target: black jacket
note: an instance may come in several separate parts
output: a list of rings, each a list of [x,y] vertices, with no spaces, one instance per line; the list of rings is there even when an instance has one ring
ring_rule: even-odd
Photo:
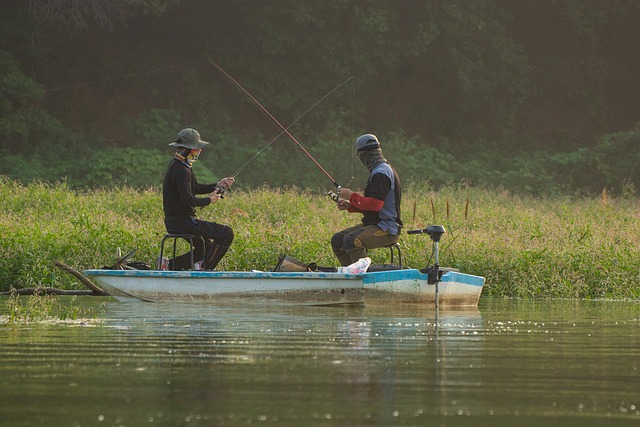
[[[210,204],[210,197],[195,197],[196,194],[206,194],[214,191],[216,184],[202,184],[198,183],[192,170],[188,165],[175,158],[169,162],[163,183],[163,207],[165,216],[165,220],[188,219],[196,216],[195,207],[202,207]]]

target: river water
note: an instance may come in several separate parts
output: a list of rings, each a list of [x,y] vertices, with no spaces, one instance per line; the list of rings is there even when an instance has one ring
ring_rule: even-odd
[[[476,426],[640,426],[640,303],[622,302],[546,301],[518,301],[482,298],[477,310],[432,312],[403,306],[384,309],[259,306],[229,307],[187,304],[121,303],[109,298],[88,297],[76,304],[95,305],[94,318],[24,324],[0,323],[0,426],[234,426],[257,425],[304,426]],[[5,309],[5,299],[0,301],[0,315]]]

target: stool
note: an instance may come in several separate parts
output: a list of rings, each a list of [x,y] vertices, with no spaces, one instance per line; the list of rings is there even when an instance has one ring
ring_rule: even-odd
[[[394,250],[397,250],[398,264],[401,268],[402,266],[402,257],[401,248],[400,244],[396,242],[396,243],[386,246],[390,249],[391,264],[394,264]]]
[[[187,234],[165,234],[164,238],[162,239],[160,255],[160,259],[162,259],[164,254],[164,249],[165,241],[169,239],[173,239],[173,257],[175,260],[176,254],[176,248],[178,239],[182,238],[188,241],[190,246],[191,268],[193,271],[195,268],[193,251],[194,249],[194,239],[199,240],[202,245],[204,255],[205,251],[205,242],[202,236]],[[203,257],[202,265],[202,269],[205,270],[205,261]]]
[[[389,248],[390,252],[391,263],[393,266],[394,262],[395,256],[395,251],[397,251],[398,262],[398,266],[402,268],[402,257],[401,248],[400,244],[396,242],[396,243],[391,244],[386,246],[382,246],[385,248]]]

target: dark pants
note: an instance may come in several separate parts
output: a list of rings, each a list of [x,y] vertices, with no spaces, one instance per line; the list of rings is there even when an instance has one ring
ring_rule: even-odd
[[[168,233],[175,234],[189,234],[202,236],[205,242],[204,255],[202,245],[195,241],[193,253],[195,262],[205,259],[205,265],[208,270],[214,270],[218,264],[230,247],[234,237],[233,230],[228,226],[193,218],[188,220],[165,220],[165,225]],[[169,270],[186,270],[191,269],[191,253],[188,252],[169,261]]]
[[[360,224],[341,231],[333,235],[331,242],[333,251],[342,266],[347,266],[367,256],[367,249],[372,249],[386,246],[395,243],[399,240],[399,236],[390,234],[375,225],[367,225]]]

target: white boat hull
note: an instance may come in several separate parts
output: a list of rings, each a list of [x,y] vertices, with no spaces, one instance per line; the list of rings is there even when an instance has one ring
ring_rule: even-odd
[[[208,302],[213,303],[264,302],[290,304],[317,305],[345,305],[349,304],[386,305],[411,303],[425,305],[436,305],[436,286],[428,283],[426,274],[414,269],[405,269],[355,274],[312,272],[171,271],[139,270],[87,270],[83,273],[92,279],[109,294],[121,301],[136,300],[153,301]],[[484,283],[483,277],[454,272],[446,272],[438,285],[438,303],[445,306],[477,306]]]

